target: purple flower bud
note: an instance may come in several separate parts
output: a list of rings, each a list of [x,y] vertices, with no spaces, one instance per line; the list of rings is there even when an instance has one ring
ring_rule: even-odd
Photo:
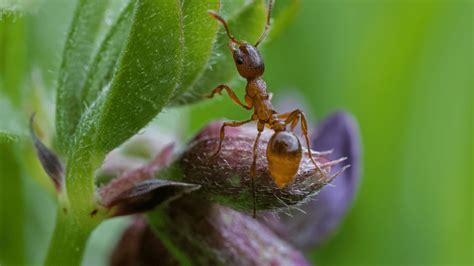
[[[255,127],[249,127],[229,128],[226,132],[226,136],[221,150],[216,156],[212,156],[217,149],[219,141],[219,130],[220,124],[213,123],[202,130],[190,144],[168,173],[162,173],[161,177],[169,177],[182,182],[202,185],[198,193],[207,199],[236,209],[250,212],[253,208],[253,199],[250,170],[253,158],[253,146],[257,132]],[[257,210],[272,210],[300,204],[316,193],[324,186],[334,178],[334,174],[331,170],[331,166],[339,161],[330,161],[321,154],[313,152],[316,161],[324,171],[320,173],[308,157],[306,149],[303,150],[303,156],[296,175],[291,183],[283,188],[279,188],[272,179],[268,169],[266,151],[269,139],[273,131],[267,129],[264,135],[263,133],[258,146],[255,183],[256,206]]]
[[[251,211],[253,206],[250,176],[250,166],[253,155],[253,148],[256,132],[254,127],[229,128],[226,132],[226,137],[220,152],[216,157],[211,157],[218,147],[220,123],[213,123],[206,127],[193,139],[184,152],[171,166],[155,174],[161,178],[168,178],[188,184],[196,184],[201,186],[200,190],[188,196],[161,206],[149,215],[150,223],[159,239],[143,224],[134,223],[128,230],[114,253],[114,260],[122,258],[126,265],[148,260],[167,265],[177,263],[169,257],[174,257],[182,264],[188,262],[206,265],[224,264],[239,265],[309,265],[302,254],[280,237],[282,231],[274,230],[275,226],[268,227],[260,221],[216,203],[223,204],[240,210]],[[258,150],[255,185],[257,200],[257,209],[285,209],[289,206],[298,205],[306,201],[333,179],[337,173],[341,173],[345,167],[336,165],[342,160],[330,161],[327,157],[331,152],[319,153],[312,151],[319,166],[324,169],[324,173],[318,173],[305,151],[298,171],[293,182],[281,189],[274,183],[269,173],[265,151],[272,131],[262,135]],[[154,167],[152,171],[136,170],[138,176],[149,175],[163,167]],[[278,221],[275,225],[279,225],[285,230],[292,226]],[[142,180],[138,177],[128,177],[127,180]],[[159,156],[150,165],[157,165]],[[149,255],[160,253],[160,258]],[[164,245],[170,253],[163,252]],[[124,181],[119,180],[112,181],[118,184]],[[125,256],[120,257],[120,249]],[[146,238],[149,244],[143,245]],[[139,205],[131,209],[140,209]],[[163,180],[159,182],[174,182]]]
[[[197,265],[304,265],[310,265],[303,254],[281,239],[274,233],[256,220],[246,215],[228,208],[189,196],[173,202],[167,207],[160,208],[160,212],[150,215],[150,224],[161,240],[171,247],[179,252],[181,265],[187,262]]]
[[[287,215],[281,215],[278,217],[274,214],[268,214],[261,220],[282,237],[299,248],[307,249],[320,244],[331,235],[338,226],[348,209],[353,200],[359,182],[360,168],[360,141],[357,123],[353,117],[343,112],[337,112],[329,117],[321,123],[313,135],[318,137],[313,139],[313,147],[324,150],[333,148],[334,152],[327,156],[331,159],[343,157],[348,157],[347,163],[352,166],[345,171],[328,186],[324,187],[317,195],[312,196],[312,200],[303,205],[299,206],[299,210],[290,210]],[[334,171],[341,170],[341,165],[336,165]]]
[[[113,180],[99,190],[100,198],[100,204],[109,209],[108,216],[110,217],[144,212],[155,208],[157,205],[165,203],[178,198],[189,192],[199,189],[199,185],[187,184],[186,183],[155,179],[153,174],[163,167],[167,165],[171,157],[173,149],[173,145],[169,145],[149,163],[144,166],[131,171]]]

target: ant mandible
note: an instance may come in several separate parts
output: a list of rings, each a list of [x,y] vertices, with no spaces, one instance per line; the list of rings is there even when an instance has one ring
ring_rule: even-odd
[[[229,47],[232,53],[235,64],[240,75],[247,80],[245,99],[246,104],[242,103],[231,88],[225,84],[217,86],[207,98],[212,98],[216,93],[221,94],[224,89],[233,101],[247,110],[255,110],[250,119],[243,121],[224,122],[220,130],[220,140],[218,148],[213,157],[214,157],[220,152],[225,135],[225,126],[238,127],[253,121],[257,121],[257,127],[258,133],[253,146],[253,160],[250,170],[253,201],[253,217],[256,217],[256,200],[254,180],[256,173],[256,167],[257,151],[260,135],[266,126],[276,131],[269,140],[267,148],[267,156],[269,171],[274,181],[279,188],[283,188],[294,179],[299,167],[302,156],[302,150],[300,142],[298,138],[292,131],[300,119],[301,129],[306,141],[308,151],[308,155],[318,171],[322,173],[321,169],[312,156],[308,134],[308,127],[304,113],[298,109],[287,113],[279,114],[274,110],[271,101],[271,97],[267,89],[265,81],[261,77],[264,72],[264,64],[263,59],[257,47],[267,37],[270,27],[270,18],[273,4],[273,0],[269,0],[266,24],[264,31],[254,46],[246,42],[237,40],[231,33],[225,20],[213,10],[207,11],[211,16],[222,23],[230,40]],[[287,125],[290,125],[291,131],[287,130]]]

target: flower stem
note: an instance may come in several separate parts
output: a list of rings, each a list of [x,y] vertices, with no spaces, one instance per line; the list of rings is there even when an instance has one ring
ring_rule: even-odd
[[[67,204],[62,204],[60,203],[58,207],[55,229],[50,244],[46,260],[44,265],[80,265],[82,260],[83,253],[89,236],[95,227],[96,223],[79,223],[77,217],[72,213]]]

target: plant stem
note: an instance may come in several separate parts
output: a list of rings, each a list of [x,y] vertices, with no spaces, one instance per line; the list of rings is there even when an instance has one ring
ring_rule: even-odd
[[[97,223],[85,223],[79,222],[76,216],[72,213],[67,204],[62,204],[60,203],[58,207],[55,229],[50,244],[46,260],[44,265],[80,265],[82,260],[84,250],[89,236],[95,227]]]

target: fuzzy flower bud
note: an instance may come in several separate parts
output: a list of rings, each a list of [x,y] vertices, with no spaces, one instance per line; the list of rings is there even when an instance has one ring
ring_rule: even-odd
[[[221,150],[216,156],[212,156],[217,149],[220,140],[218,132],[220,123],[213,123],[201,131],[193,141],[189,144],[187,149],[168,171],[160,174],[161,178],[177,178],[177,181],[194,184],[201,185],[201,189],[196,193],[211,201],[240,210],[250,212],[253,208],[252,178],[250,171],[253,158],[253,146],[257,131],[253,126],[228,129]],[[323,171],[319,172],[311,161],[305,149],[297,172],[292,183],[280,189],[275,183],[268,169],[266,150],[271,134],[263,134],[260,140],[257,151],[255,184],[256,210],[271,210],[280,209],[299,204],[305,201],[334,179],[337,174],[342,172],[345,168],[336,173],[331,173],[331,167],[342,160],[330,161],[324,156],[328,153],[318,153],[313,151],[314,158]]]

